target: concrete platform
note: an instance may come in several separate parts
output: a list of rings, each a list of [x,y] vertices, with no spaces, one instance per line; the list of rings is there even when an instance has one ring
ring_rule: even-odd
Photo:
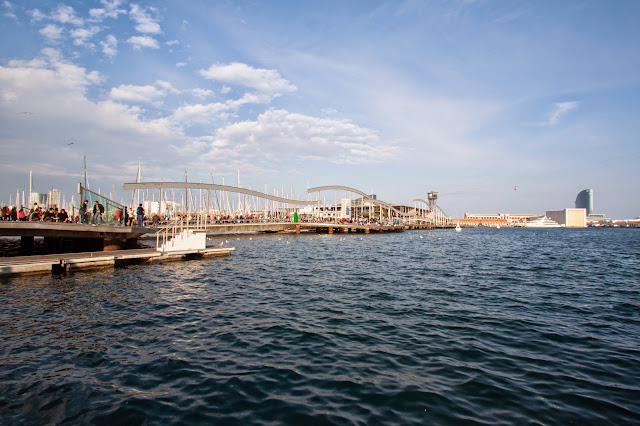
[[[9,257],[0,258],[0,277],[5,276],[40,274],[65,273],[71,271],[91,269],[161,261],[173,261],[198,258],[221,256],[227,256],[236,249],[232,247],[210,247],[203,249],[162,253],[154,249],[144,249],[74,253],[54,254],[50,255]]]
[[[33,237],[38,236],[54,238],[103,238],[112,236],[117,238],[128,239],[135,239],[151,230],[144,228],[102,224],[98,225],[85,224],[27,221],[2,221],[0,224],[0,236],[10,236]]]
[[[208,234],[243,233],[265,233],[288,232],[300,230],[314,232],[330,232],[329,230],[338,232],[350,230],[368,233],[372,231],[375,232],[400,232],[408,228],[404,225],[364,225],[353,223],[326,223],[304,222],[295,223],[293,222],[275,222],[253,223],[239,223],[209,224],[197,229]],[[154,233],[159,228],[149,228],[149,234]],[[423,228],[414,228],[417,229],[426,229],[426,224]]]

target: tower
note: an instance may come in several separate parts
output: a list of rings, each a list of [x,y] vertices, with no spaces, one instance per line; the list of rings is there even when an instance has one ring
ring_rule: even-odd
[[[575,208],[585,208],[588,217],[593,214],[593,189],[585,189],[578,194],[575,201]]]
[[[435,209],[436,206],[437,208],[438,192],[433,191],[428,193],[429,209],[432,213]]]

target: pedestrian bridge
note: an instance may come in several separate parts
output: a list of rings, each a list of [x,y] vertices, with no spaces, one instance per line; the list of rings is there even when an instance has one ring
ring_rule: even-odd
[[[123,190],[158,190],[158,206],[167,201],[167,195],[164,191],[168,189],[175,189],[188,191],[193,190],[205,191],[206,202],[200,197],[201,212],[219,211],[229,215],[233,209],[229,207],[229,198],[227,194],[227,206],[216,197],[211,197],[211,190],[224,194],[231,193],[240,194],[244,197],[241,208],[239,200],[235,211],[252,212],[265,212],[265,216],[270,215],[278,216],[285,211],[291,212],[294,210],[307,207],[316,208],[315,212],[318,216],[325,206],[321,205],[320,193],[324,191],[344,191],[362,197],[352,201],[352,208],[360,212],[360,217],[372,218],[378,215],[380,220],[394,221],[413,224],[422,221],[430,221],[435,225],[450,223],[450,219],[438,207],[434,210],[431,202],[426,209],[416,207],[412,209],[407,207],[404,211],[393,205],[355,188],[339,185],[320,186],[307,189],[307,194],[317,193],[316,200],[298,200],[292,197],[285,197],[266,193],[247,188],[210,183],[194,182],[135,182],[123,184]],[[248,209],[246,197],[265,201],[252,204],[250,200]],[[189,208],[189,200],[184,211],[191,212],[198,210]],[[333,208],[334,214],[337,209],[337,195],[336,204]],[[425,202],[417,198],[414,202]]]

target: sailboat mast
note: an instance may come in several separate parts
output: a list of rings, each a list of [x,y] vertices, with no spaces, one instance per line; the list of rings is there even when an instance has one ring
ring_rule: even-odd
[[[86,153],[84,156],[84,187],[87,189],[89,189],[88,179],[87,168]]]

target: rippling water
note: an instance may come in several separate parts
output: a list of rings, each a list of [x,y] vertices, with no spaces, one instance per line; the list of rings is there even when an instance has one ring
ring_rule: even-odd
[[[231,257],[130,267],[74,274],[63,277],[22,277],[0,281],[0,423],[191,424],[332,423],[336,424],[483,423],[605,424],[640,423],[640,229],[480,229],[413,231],[397,234],[221,236],[237,249]]]

